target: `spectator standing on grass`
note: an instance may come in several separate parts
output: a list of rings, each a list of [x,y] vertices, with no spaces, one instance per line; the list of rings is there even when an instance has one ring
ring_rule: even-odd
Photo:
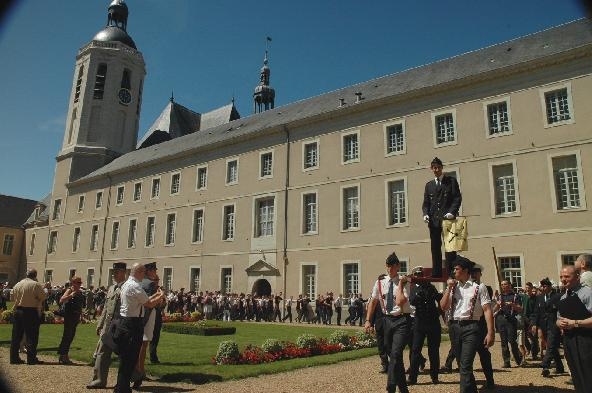
[[[85,295],[83,294],[81,289],[82,281],[79,276],[73,276],[70,281],[70,286],[61,297],[59,301],[60,305],[64,305],[64,315],[63,334],[58,351],[60,364],[71,365],[74,363],[69,359],[69,350],[72,342],[75,336],[77,327],[80,321],[82,312],[85,302]]]
[[[25,362],[19,356],[19,350],[21,339],[26,335],[27,364],[38,364],[42,362],[37,359],[37,347],[39,334],[40,318],[40,312],[43,302],[47,295],[43,290],[43,286],[37,282],[37,272],[34,268],[27,271],[25,278],[17,283],[12,290],[11,295],[15,312],[12,330],[10,353],[10,364],[21,364]]]
[[[87,385],[87,389],[103,389],[106,387],[109,368],[111,362],[112,348],[104,344],[101,338],[110,327],[112,320],[119,318],[121,301],[120,298],[121,286],[125,280],[126,268],[126,263],[120,262],[113,263],[113,273],[114,284],[108,290],[105,300],[105,304],[97,322],[96,332],[99,337],[93,371],[93,380]]]

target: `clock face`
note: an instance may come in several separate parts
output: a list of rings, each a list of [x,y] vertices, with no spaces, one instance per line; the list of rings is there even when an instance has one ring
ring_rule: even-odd
[[[127,104],[126,105],[130,103],[132,98],[131,93],[128,89],[122,88],[121,88],[118,93],[118,96],[120,103],[125,104]]]

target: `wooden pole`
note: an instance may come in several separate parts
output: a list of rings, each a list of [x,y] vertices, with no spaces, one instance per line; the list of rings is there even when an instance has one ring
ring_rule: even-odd
[[[500,269],[498,265],[497,257],[496,255],[495,248],[493,245],[492,247],[493,256],[494,260],[494,264],[496,271],[498,282],[498,286],[500,290],[500,294],[501,292],[501,287],[502,277]]]

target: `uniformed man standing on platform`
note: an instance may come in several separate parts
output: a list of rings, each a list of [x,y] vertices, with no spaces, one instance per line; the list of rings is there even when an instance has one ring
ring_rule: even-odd
[[[466,258],[458,256],[453,263],[454,279],[447,280],[447,287],[441,300],[440,305],[443,310],[451,309],[450,333],[452,345],[455,350],[455,355],[460,364],[460,393],[473,393],[478,391],[473,371],[473,362],[479,346],[491,347],[495,341],[491,301],[484,284],[478,284],[471,279],[470,272],[474,264]],[[487,335],[483,340],[479,326],[479,320],[484,314],[487,327]]]
[[[87,389],[104,389],[106,386],[108,373],[111,362],[112,349],[103,343],[101,339],[102,335],[108,330],[113,319],[119,318],[121,302],[120,298],[121,286],[125,281],[126,267],[126,263],[120,262],[113,263],[113,276],[114,284],[109,287],[106,297],[104,308],[98,320],[96,330],[99,340],[96,352],[96,357],[93,372],[93,380],[87,385]]]
[[[381,307],[384,314],[382,318],[383,324],[385,345],[389,354],[388,376],[386,389],[388,393],[394,393],[398,386],[400,393],[409,393],[405,376],[405,369],[403,361],[403,350],[406,344],[409,332],[410,308],[408,301],[408,289],[406,285],[407,281],[406,277],[399,278],[398,274],[400,262],[394,251],[386,260],[386,267],[388,271],[388,276],[381,280],[376,282],[372,291],[371,299],[369,299],[365,324],[365,331],[372,331],[372,321],[376,307]]]

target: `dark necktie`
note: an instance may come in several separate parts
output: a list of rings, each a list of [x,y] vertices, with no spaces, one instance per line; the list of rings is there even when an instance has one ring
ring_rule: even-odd
[[[391,312],[393,308],[393,297],[394,299],[393,292],[393,283],[392,279],[390,280],[389,281],[389,287],[387,295],[386,310],[387,314]]]

